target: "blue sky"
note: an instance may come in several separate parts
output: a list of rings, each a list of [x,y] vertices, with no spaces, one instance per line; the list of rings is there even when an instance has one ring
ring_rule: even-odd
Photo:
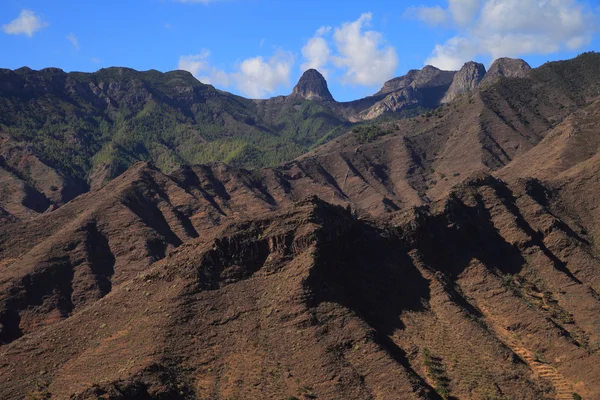
[[[600,50],[599,20],[600,0],[420,0],[413,1],[253,0],[3,0],[0,15],[0,67],[14,69],[23,66],[38,69],[53,66],[69,71],[93,71],[110,66],[126,66],[140,70],[155,69],[163,71],[186,68],[202,81],[210,83],[221,89],[253,98],[263,98],[289,93],[305,68],[314,67],[325,73],[332,93],[337,100],[344,101],[359,98],[376,92],[386,80],[430,63],[443,69],[457,69],[466,61],[473,59],[488,65],[498,56],[522,57],[534,67],[548,61],[573,57],[584,51]]]

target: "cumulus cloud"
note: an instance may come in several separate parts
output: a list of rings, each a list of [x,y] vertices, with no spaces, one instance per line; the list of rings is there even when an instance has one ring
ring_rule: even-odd
[[[477,45],[473,43],[471,39],[457,36],[450,39],[442,45],[436,45],[430,57],[426,60],[426,64],[433,65],[443,70],[459,70],[465,62],[471,60],[475,59],[478,53]]]
[[[68,41],[70,41],[73,46],[76,50],[78,50],[80,49],[80,45],[77,37],[72,33],[71,33],[65,37]]]
[[[301,65],[301,70],[304,71],[313,68],[319,70],[326,78],[329,72],[325,67],[330,61],[331,52],[327,41],[322,36],[330,32],[332,28],[328,26],[325,26],[318,29],[315,34],[306,44],[301,51],[303,56],[306,61]]]
[[[41,17],[30,10],[21,10],[21,12],[18,17],[7,24],[3,25],[3,31],[8,34],[18,35],[23,34],[31,38],[38,31],[48,26],[47,22],[43,21]]]
[[[517,57],[532,54],[548,54],[563,49],[576,50],[590,43],[598,27],[594,12],[577,0],[449,0],[447,9],[441,9],[444,13],[444,21],[451,20],[458,31],[458,35],[441,44],[436,45],[430,57],[426,60],[426,64],[431,64],[444,69],[457,69],[465,62],[480,56],[495,59],[501,57]],[[432,19],[418,18],[430,24]]]
[[[345,23],[334,31],[334,39],[338,54],[332,57],[334,65],[345,70],[343,82],[348,83],[369,86],[381,84],[393,76],[398,63],[398,59],[395,49],[391,46],[386,46],[382,34],[372,30],[364,31],[364,27],[369,26],[372,17],[372,13],[363,13],[356,21]]]
[[[211,54],[209,50],[203,49],[199,54],[183,56],[179,59],[178,69],[189,71],[199,80],[204,83],[225,87],[232,85],[244,95],[254,98],[262,98],[269,95],[282,86],[289,85],[291,70],[294,63],[294,58],[289,52],[278,51],[271,57],[266,59],[261,56],[253,57],[244,60],[239,64],[234,72],[229,73],[211,65],[209,58]]]
[[[320,27],[301,49],[304,62],[299,66],[304,71],[311,68],[319,70],[325,76],[333,72],[341,76],[342,83],[369,86],[380,85],[394,76],[398,61],[396,50],[391,46],[387,45],[381,33],[373,30],[368,30],[372,17],[371,13],[364,13],[356,21],[344,23],[337,27],[326,26]],[[264,98],[283,88],[290,87],[290,79],[296,59],[292,53],[280,50],[270,57],[256,56],[240,61],[230,73],[213,66],[210,61],[211,52],[206,49],[197,54],[186,55],[179,58],[178,68],[189,71],[202,82],[225,87],[231,86],[246,96],[254,98]]]
[[[398,61],[396,50],[391,46],[387,45],[381,33],[373,30],[366,30],[372,19],[372,13],[364,13],[355,21],[347,22],[337,27],[323,26],[316,31],[313,37],[309,39],[302,49],[304,62],[301,66],[302,71],[311,68],[319,70],[324,76],[328,76],[332,71],[342,73],[341,84],[349,84],[369,86],[379,85],[394,76]]]
[[[278,51],[275,55],[268,59],[258,56],[244,60],[240,65],[238,71],[231,74],[237,89],[246,95],[255,98],[262,98],[272,93],[281,86],[289,85],[291,69],[294,63],[294,58],[289,52]]]
[[[230,81],[229,76],[226,72],[215,67],[210,64],[209,59],[211,54],[209,50],[203,48],[199,54],[182,56],[179,58],[178,69],[188,71],[194,75],[197,79],[206,84],[213,84],[225,87],[229,86]]]

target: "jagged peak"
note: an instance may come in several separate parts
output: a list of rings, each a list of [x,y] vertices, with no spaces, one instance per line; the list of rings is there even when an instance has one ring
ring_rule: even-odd
[[[486,70],[484,65],[473,61],[468,61],[461,68],[454,76],[452,83],[441,102],[446,103],[451,101],[458,96],[471,91],[478,86],[486,74]]]
[[[326,80],[320,72],[315,69],[307,69],[302,75],[297,84],[293,89],[292,96],[299,97],[309,100],[334,101],[333,97],[329,91]]]
[[[415,69],[409,70],[405,75],[391,79],[384,83],[383,87],[375,94],[375,96],[388,94],[395,91],[404,89],[412,86],[415,88],[425,88],[435,86],[439,86],[450,85],[455,71],[445,71],[431,65],[425,65],[421,70]]]

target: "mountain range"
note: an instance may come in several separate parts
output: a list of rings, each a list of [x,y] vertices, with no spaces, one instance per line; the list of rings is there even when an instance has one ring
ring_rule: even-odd
[[[155,71],[140,72],[124,68],[107,68],[94,73],[67,73],[51,67],[37,72],[24,67],[14,71],[0,69],[0,169],[11,181],[11,193],[19,192],[27,207],[39,212],[55,205],[60,205],[93,187],[99,187],[138,161],[149,161],[167,173],[184,164],[223,162],[236,167],[253,168],[272,166],[290,160],[348,131],[354,125],[388,117],[395,118],[414,116],[433,109],[487,81],[492,82],[500,76],[520,76],[530,68],[523,60],[498,59],[486,74],[483,64],[468,63],[458,72],[445,71],[429,66],[389,81],[373,96],[350,102],[335,102],[322,75],[316,70],[305,71],[291,95],[262,100],[245,99],[202,84],[186,71],[161,72]]]
[[[3,70],[0,81],[2,139],[0,149],[0,398],[73,399],[591,399],[600,398],[600,134],[600,53],[585,53],[571,60],[548,63],[532,70],[523,60],[499,59],[488,69],[471,61],[456,73],[428,67],[388,81],[375,95],[349,103],[336,103],[320,73],[308,69],[289,96],[250,101],[201,84],[186,72],[138,72],[121,68],[81,74],[50,70]],[[235,158],[225,151],[243,142]]]

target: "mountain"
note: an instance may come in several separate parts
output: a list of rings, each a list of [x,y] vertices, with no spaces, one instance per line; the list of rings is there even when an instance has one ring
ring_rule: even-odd
[[[454,76],[451,84],[440,103],[447,103],[453,100],[460,95],[470,92],[476,88],[484,77],[486,73],[484,65],[479,63],[471,62],[467,62],[463,66]]]
[[[196,80],[192,75],[184,71],[161,72],[153,71],[140,72],[126,68],[106,68],[94,73],[67,73],[53,67],[36,72],[25,67],[15,71],[0,69],[0,133],[4,139],[2,153],[10,153],[12,164],[7,172],[22,185],[30,185],[22,191],[36,191],[50,199],[46,203],[59,205],[90,187],[96,187],[115,177],[137,161],[151,161],[167,173],[178,165],[221,161],[237,166],[254,168],[274,165],[294,158],[316,146],[345,132],[352,124],[391,114],[398,116],[414,116],[426,109],[438,107],[456,73],[427,66],[422,70],[412,70],[405,76],[389,80],[378,93],[363,99],[342,103],[335,102],[322,75],[313,69],[305,72],[290,96],[282,96],[267,100],[250,100],[217,90]],[[20,159],[33,159],[57,177],[39,178],[34,183],[28,166],[22,167]],[[59,188],[50,193],[48,186]],[[69,187],[63,191],[62,181]],[[499,65],[498,70],[510,70]]]
[[[388,94],[396,91],[410,87],[417,89],[437,88],[449,86],[456,72],[454,71],[443,71],[430,65],[426,65],[422,70],[411,70],[404,76],[387,81],[382,88],[376,95]]]
[[[34,150],[10,138],[2,138],[3,181],[14,185],[3,191],[0,225],[0,398],[147,399],[261,398],[268,399],[394,399],[594,399],[600,397],[600,255],[597,244],[600,239],[600,140],[596,132],[600,117],[600,54],[587,52],[572,60],[548,63],[521,76],[498,76],[430,112],[414,117],[351,126],[347,132],[293,160],[272,167],[250,170],[221,163],[177,166],[169,174],[147,162],[138,162],[114,179],[68,201],[58,195],[74,185],[46,170]],[[254,103],[267,114],[298,105],[293,95]],[[451,79],[458,83],[481,78],[478,65],[467,65]],[[18,175],[25,165],[32,172],[29,177]],[[45,200],[58,202],[43,213]],[[55,176],[42,186],[39,176]]]
[[[307,100],[328,101],[334,101],[334,100],[327,86],[327,83],[322,75],[316,69],[310,69],[304,72],[296,86],[293,89],[291,97],[299,97]]]
[[[483,79],[483,83],[487,83],[492,82],[502,76],[507,77],[526,77],[531,68],[523,59],[500,58],[493,62]]]

